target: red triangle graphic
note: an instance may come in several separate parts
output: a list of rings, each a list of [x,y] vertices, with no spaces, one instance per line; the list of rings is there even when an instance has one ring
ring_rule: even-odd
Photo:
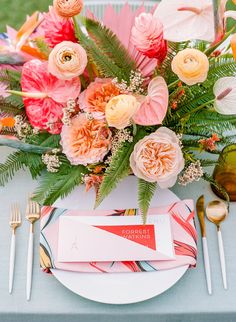
[[[156,246],[155,233],[154,225],[121,225],[117,226],[93,226],[95,227],[106,231],[127,239],[147,247],[156,250]]]

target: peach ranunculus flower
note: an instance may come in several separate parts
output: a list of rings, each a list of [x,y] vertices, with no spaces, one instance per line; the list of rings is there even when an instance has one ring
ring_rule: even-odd
[[[82,46],[76,43],[69,41],[63,41],[54,47],[49,56],[48,69],[50,73],[60,79],[64,80],[68,80],[80,75],[84,72],[87,64],[87,56],[86,52]]]
[[[77,15],[82,11],[83,7],[83,0],[54,0],[53,2],[53,6],[59,16],[61,16],[65,18],[69,18]]]
[[[209,69],[209,61],[207,57],[204,53],[197,49],[191,49],[187,48],[177,53],[177,54],[172,61],[172,65],[171,66],[174,73],[178,75],[179,79],[188,85],[192,85],[204,82],[207,78],[208,73]]]
[[[105,116],[105,109],[106,105],[110,100],[112,98],[119,95],[120,91],[117,86],[113,83],[111,79],[104,79],[96,78],[96,80],[89,85],[86,90],[85,90],[80,94],[79,99],[79,104],[81,109],[88,113],[90,113],[96,118],[104,118]]]
[[[90,120],[87,118],[85,113],[82,113],[72,119],[70,126],[64,125],[61,134],[61,144],[63,149],[63,153],[65,154],[72,165],[85,165],[97,163],[103,160],[105,156],[110,149],[111,145],[111,138],[112,134],[106,124],[104,120],[95,120],[97,119]]]
[[[128,126],[130,125],[131,121],[132,118],[140,106],[140,104],[136,98],[134,97],[135,96],[122,94],[112,98],[106,105],[105,114],[108,125],[117,129],[123,129]]]
[[[157,182],[161,188],[168,188],[173,186],[176,182],[178,174],[184,169],[184,157],[181,148],[179,144],[179,140],[173,131],[165,127],[160,127],[157,131],[145,137],[136,144],[130,158],[130,165],[135,175],[139,178],[143,179],[148,182]]]

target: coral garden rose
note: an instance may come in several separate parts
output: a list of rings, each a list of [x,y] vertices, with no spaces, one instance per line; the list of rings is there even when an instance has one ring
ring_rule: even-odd
[[[76,99],[79,95],[81,88],[80,78],[75,78],[71,80],[59,80],[48,72],[48,63],[37,60],[32,60],[24,64],[22,71],[21,84],[22,90],[24,95],[23,99],[26,111],[30,124],[34,127],[43,130],[45,130],[53,134],[58,134],[61,130],[62,124],[61,120],[63,116],[63,108],[69,99]]]
[[[124,95],[119,95],[113,98],[107,103],[105,111],[105,114],[108,125],[117,129],[123,129],[128,126],[129,126],[132,118],[140,106],[140,104],[134,96],[130,95],[126,95],[122,94]]]
[[[184,169],[184,160],[182,152],[179,144],[179,140],[174,132],[169,129],[165,127],[161,127],[155,132],[150,135],[145,137],[136,144],[130,158],[130,165],[132,169],[134,174],[139,178],[143,179],[148,182],[157,182],[161,188],[168,188],[173,186],[176,182],[178,174]]]
[[[65,125],[63,126],[61,134],[61,144],[63,148],[63,151],[72,165],[85,165],[101,162],[110,149],[111,145],[111,138],[112,134],[106,124],[104,120],[99,120],[95,119],[91,120],[87,118],[85,113],[82,113],[77,116],[73,118],[69,126]]]
[[[49,56],[48,69],[50,73],[60,79],[66,80],[71,79],[82,74],[87,64],[87,56],[86,52],[82,46],[76,43],[68,41],[64,41],[54,47]]]
[[[54,0],[53,3],[54,9],[56,10],[57,14],[63,17],[68,18],[78,15],[82,10],[83,8],[83,0]]]
[[[160,62],[162,62],[166,56],[167,52],[167,43],[163,37],[163,26],[159,19],[155,17],[150,13],[142,13],[137,17],[135,19],[135,23],[132,29],[132,35],[131,40],[135,47],[142,53],[146,56],[150,58],[156,58]]]
[[[52,48],[63,41],[67,41],[78,42],[75,36],[74,24],[72,19],[63,18],[56,13],[55,10],[52,6],[49,6],[49,12],[44,14],[43,15],[43,21],[40,25],[37,31],[37,33],[43,37],[48,45]]]
[[[171,66],[174,73],[178,75],[179,79],[188,85],[192,85],[204,82],[207,78],[208,73],[209,69],[209,62],[207,57],[204,53],[197,49],[191,49],[187,48],[177,53],[177,54],[172,61],[172,65]]]
[[[98,78],[88,86],[86,90],[81,93],[79,99],[80,108],[85,111],[85,112],[90,113],[96,118],[104,118],[105,116],[105,109],[106,105],[110,100],[112,98],[119,95],[120,91],[117,87],[112,81],[111,79],[102,79]]]

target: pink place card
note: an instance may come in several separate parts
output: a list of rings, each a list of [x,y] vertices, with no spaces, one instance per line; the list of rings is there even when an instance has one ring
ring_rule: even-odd
[[[169,214],[153,215],[148,217],[148,221],[146,225],[142,225],[141,216],[120,216],[116,217],[108,216],[61,216],[59,220],[58,257],[58,262],[93,262],[120,261],[165,260],[174,260],[176,256],[174,252],[170,218]]]

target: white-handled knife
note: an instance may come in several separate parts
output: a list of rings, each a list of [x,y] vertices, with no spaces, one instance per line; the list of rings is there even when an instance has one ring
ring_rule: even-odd
[[[212,293],[212,289],[211,272],[210,262],[208,248],[207,240],[206,236],[205,219],[204,199],[204,198],[203,194],[197,201],[196,208],[197,206],[197,213],[200,225],[202,238],[203,255],[204,259],[204,263],[208,292],[211,296]]]

